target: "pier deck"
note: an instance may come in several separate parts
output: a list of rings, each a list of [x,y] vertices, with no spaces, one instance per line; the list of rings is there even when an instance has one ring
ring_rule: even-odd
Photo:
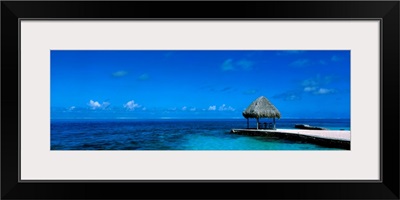
[[[315,130],[279,129],[275,130],[261,129],[232,129],[231,133],[237,134],[250,135],[271,136],[276,137],[292,140],[298,141],[302,141],[317,144],[323,146],[339,148],[346,149],[350,150],[350,142],[351,136],[350,131],[340,130]]]

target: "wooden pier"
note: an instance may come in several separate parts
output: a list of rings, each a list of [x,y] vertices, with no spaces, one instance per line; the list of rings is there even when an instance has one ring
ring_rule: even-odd
[[[328,147],[340,148],[350,150],[350,144],[351,136],[350,131],[342,130],[308,130],[286,129],[269,130],[267,129],[232,129],[231,133],[237,134],[248,135],[253,135],[271,137],[278,137],[284,139],[298,141],[306,142]]]

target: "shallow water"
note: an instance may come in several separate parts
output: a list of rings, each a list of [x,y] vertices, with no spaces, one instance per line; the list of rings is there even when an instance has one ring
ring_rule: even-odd
[[[323,147],[318,145],[275,138],[259,136],[250,136],[231,134],[230,131],[233,128],[246,128],[247,124],[245,119],[237,120],[51,120],[51,150],[339,150],[339,149]],[[291,120],[287,119],[277,120],[277,129],[284,129],[293,128],[295,124],[308,124],[312,126],[317,126],[335,130],[343,129],[350,130],[350,120],[336,119]],[[255,122],[251,121],[251,125],[255,127]]]

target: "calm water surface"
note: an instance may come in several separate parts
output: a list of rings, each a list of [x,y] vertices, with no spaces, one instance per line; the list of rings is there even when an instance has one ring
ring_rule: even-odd
[[[238,120],[51,120],[51,150],[339,150],[341,149],[329,148],[318,145],[261,136],[250,136],[230,134],[231,128],[246,128],[246,120],[242,119]],[[299,119],[294,120],[285,119],[277,120],[277,129],[289,129],[293,128],[295,124],[308,124],[312,126],[317,126],[335,130],[343,129],[350,130],[350,119],[311,119],[313,120]],[[250,125],[255,126],[254,120],[252,120]]]

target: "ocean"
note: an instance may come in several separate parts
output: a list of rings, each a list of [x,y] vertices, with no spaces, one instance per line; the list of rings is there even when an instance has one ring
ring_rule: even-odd
[[[247,123],[245,119],[213,120],[206,119],[200,120],[186,120],[170,119],[150,120],[128,119],[102,120],[86,119],[78,120],[51,120],[51,150],[158,150],[342,150],[303,142],[292,141],[284,139],[261,136],[251,136],[231,134],[230,130],[234,128],[247,128]],[[326,128],[330,130],[350,130],[350,119],[280,119],[276,121],[276,129],[294,129],[294,124],[306,124]],[[250,120],[250,127],[256,127],[255,119]],[[272,121],[263,119],[259,122],[270,122]]]

